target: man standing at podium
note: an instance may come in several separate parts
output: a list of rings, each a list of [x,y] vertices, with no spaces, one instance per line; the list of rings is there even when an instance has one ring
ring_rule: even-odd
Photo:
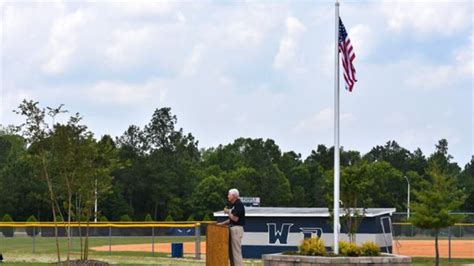
[[[230,266],[243,266],[243,261],[241,249],[241,243],[244,231],[243,227],[245,224],[245,209],[243,204],[239,198],[239,191],[234,188],[229,190],[228,195],[228,200],[231,204],[230,209],[226,207],[223,212],[228,215],[229,219],[219,224],[222,225],[229,225],[230,233]]]

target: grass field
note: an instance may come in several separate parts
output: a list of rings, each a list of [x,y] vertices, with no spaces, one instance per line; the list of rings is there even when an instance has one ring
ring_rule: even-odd
[[[56,253],[54,238],[36,237],[35,253],[33,253],[32,246],[32,238],[26,237],[5,238],[1,236],[0,241],[0,254],[2,252],[5,259],[5,265],[51,265],[50,263],[56,261]],[[192,254],[182,259],[170,259],[169,254],[159,253],[155,253],[155,257],[149,252],[121,252],[115,251],[111,253],[107,251],[90,251],[90,259],[106,261],[112,264],[123,265],[204,265],[206,260],[195,260]],[[112,245],[134,244],[151,243],[151,237],[112,237]],[[194,241],[194,237],[167,237],[161,236],[155,238],[155,243],[188,242]],[[452,259],[450,263],[447,259],[442,259],[442,265],[474,265],[474,258],[470,259]],[[90,247],[104,246],[109,244],[109,237],[92,237],[90,240]],[[413,258],[413,265],[433,265],[434,262],[432,258]],[[79,251],[79,238],[73,239],[73,259],[78,257]],[[62,259],[65,259],[66,239],[62,238],[60,242],[62,249]],[[259,260],[248,260],[245,265],[261,266],[262,262]],[[205,241],[205,237],[202,237],[202,241]]]
[[[4,255],[5,262],[18,264],[24,263],[31,265],[46,263],[50,263],[56,261],[56,250],[54,238],[35,237],[35,251],[33,254],[33,246],[32,238],[22,237],[16,237],[14,238],[0,238],[0,252]],[[151,252],[107,252],[89,251],[90,259],[103,260],[111,263],[123,265],[152,264],[157,265],[202,265],[191,258],[179,260],[172,260],[168,258],[169,254],[157,253],[153,256]],[[112,245],[125,244],[151,243],[151,237],[112,237],[111,241]],[[155,237],[155,243],[166,243],[177,242],[194,241],[194,237]],[[90,237],[90,247],[109,245],[109,237]],[[80,250],[79,239],[75,238],[72,243],[72,258],[78,258]],[[66,251],[67,243],[66,239],[62,238],[60,240],[62,259],[66,259]]]
[[[6,254],[11,252],[16,253],[33,253],[33,239],[30,237],[18,237],[8,238],[2,237],[0,240],[0,251]],[[50,253],[56,253],[55,238],[35,237],[35,252],[39,254]],[[151,243],[151,237],[111,237],[111,245],[128,244],[132,244]],[[155,237],[155,242],[158,243],[185,242],[194,241],[194,237],[190,236],[186,236],[182,237],[178,236],[173,236],[169,237],[163,236]],[[89,243],[90,247],[102,246],[109,245],[109,237],[89,237]],[[72,247],[74,252],[79,252],[80,246],[79,238],[74,238],[72,242]],[[60,245],[64,250],[61,251],[66,253],[67,242],[66,238],[60,238]],[[205,242],[205,236],[200,238]]]
[[[450,261],[447,259],[441,259],[440,261],[441,265],[474,265],[474,258],[470,259],[453,259]],[[412,258],[413,265],[434,265],[435,262],[433,258]]]
[[[3,255],[5,260],[5,265],[49,265],[57,260],[55,243],[54,238],[35,237],[35,253],[33,253],[32,237],[20,237],[8,238],[0,237],[0,251]],[[111,253],[107,251],[89,251],[90,258],[96,260],[106,261],[112,264],[123,265],[205,265],[205,259],[199,260],[194,259],[194,254],[185,254],[185,258],[181,259],[171,259],[169,253],[157,253],[153,256],[152,252],[121,252],[115,251]],[[151,243],[151,237],[112,237],[111,245],[137,244]],[[177,236],[167,237],[165,236],[155,237],[155,243],[190,242],[194,241],[194,237],[190,236],[181,237]],[[109,245],[109,237],[90,237],[90,247],[104,246]],[[73,248],[72,259],[77,259],[79,255],[79,238],[73,239]],[[65,238],[60,238],[60,242],[62,257],[63,261],[66,257],[66,252],[67,242]],[[258,260],[248,260],[245,265],[250,265],[259,266],[263,264]],[[201,237],[201,241],[205,241],[205,237]],[[206,257],[203,254],[202,258]]]

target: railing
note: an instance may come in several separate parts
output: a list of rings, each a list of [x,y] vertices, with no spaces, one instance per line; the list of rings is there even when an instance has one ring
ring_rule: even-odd
[[[151,250],[147,247],[144,251],[151,252],[151,256],[155,256],[156,246],[171,245],[171,242],[188,242],[194,240],[194,258],[201,259],[201,239],[205,234],[207,224],[216,222],[200,221],[198,222],[92,222],[73,222],[69,224],[65,222],[0,222],[0,253],[4,250],[10,250],[9,245],[14,246],[19,244],[23,248],[27,245],[31,245],[31,252],[34,254],[43,252],[38,250],[38,240],[41,240],[41,249],[46,245],[49,250],[54,243],[54,227],[58,227],[58,235],[63,244],[69,232],[72,243],[77,243],[78,239],[83,239],[87,234],[91,242],[101,246],[91,246],[91,250],[96,250],[104,251],[104,246],[108,246],[108,252],[112,253],[115,244],[139,244],[150,245]],[[105,239],[108,240],[106,245],[102,245]],[[29,238],[31,238],[31,243],[27,244]],[[162,249],[157,253],[163,253]]]

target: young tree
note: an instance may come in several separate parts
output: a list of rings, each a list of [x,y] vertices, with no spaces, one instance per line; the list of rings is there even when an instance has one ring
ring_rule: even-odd
[[[81,236],[81,258],[86,260],[88,256],[88,245],[89,221],[92,215],[92,209],[97,193],[104,193],[109,190],[112,178],[110,174],[112,170],[117,169],[120,165],[117,158],[118,154],[112,144],[108,141],[97,142],[85,125],[80,124],[81,118],[78,113],[72,116],[66,124],[56,123],[54,121],[57,115],[64,112],[61,105],[57,108],[38,108],[38,102],[24,100],[20,105],[18,113],[26,117],[26,121],[23,126],[23,134],[28,143],[31,156],[41,170],[41,174],[47,184],[53,217],[55,224],[55,231],[58,262],[61,260],[60,255],[59,242],[57,238],[58,232],[57,220],[67,221],[67,261],[69,261],[71,252],[71,223],[73,219],[80,222],[84,220],[87,222],[86,237],[83,250]],[[46,112],[51,118],[53,126],[48,125],[45,121]]]
[[[423,190],[415,191],[416,201],[412,206],[413,214],[411,221],[414,225],[420,228],[433,230],[435,237],[435,251],[436,265],[439,265],[439,255],[438,238],[440,230],[453,225],[463,219],[463,215],[455,215],[450,212],[459,210],[459,208],[463,203],[466,197],[463,190],[458,189],[455,176],[450,175],[449,170],[443,169],[444,164],[439,164],[440,161],[434,160],[428,165],[427,174],[431,179],[424,182]]]
[[[14,112],[25,117],[25,122],[20,126],[23,136],[29,145],[30,157],[34,162],[39,170],[41,176],[47,185],[53,219],[55,226],[54,230],[58,262],[61,260],[58,234],[57,217],[60,216],[62,218],[61,208],[59,207],[56,189],[55,187],[57,182],[55,176],[51,175],[50,164],[52,156],[51,152],[48,150],[52,144],[48,139],[52,133],[52,129],[45,120],[47,114],[52,118],[54,125],[54,120],[57,115],[64,112],[61,105],[57,108],[48,108],[48,114],[46,112],[46,108],[40,108],[38,102],[23,100],[16,111]]]
[[[362,161],[350,166],[342,167],[340,179],[340,196],[342,211],[341,224],[344,229],[345,227],[351,242],[356,242],[356,232],[365,215],[365,209],[372,203],[372,198],[366,192],[372,189],[374,180],[367,175],[369,165],[366,161]],[[326,171],[326,179],[329,187],[333,186],[333,171]],[[327,195],[330,210],[332,211],[333,193],[328,192]]]

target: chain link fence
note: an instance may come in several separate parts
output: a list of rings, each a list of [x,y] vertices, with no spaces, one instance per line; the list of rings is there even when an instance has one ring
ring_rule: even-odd
[[[74,222],[70,224],[62,223],[57,223],[58,237],[62,255],[67,251],[68,242],[70,238],[71,252],[79,254],[87,236],[89,244],[89,251],[99,253],[117,253],[131,255],[162,256],[170,256],[172,252],[172,244],[182,244],[184,257],[199,259],[205,250],[205,234],[207,225],[214,222],[147,222],[140,223],[134,222],[118,222],[78,223]],[[23,222],[14,222],[10,223],[0,222],[0,253],[6,257],[10,254],[17,255],[54,254],[56,250],[55,231],[55,224],[51,222],[37,222],[33,223]]]
[[[432,230],[418,228],[407,221],[407,213],[396,213],[392,216],[393,222],[394,252],[401,254],[413,256],[428,257],[434,256],[435,232]],[[450,259],[453,258],[474,258],[474,213],[455,213],[458,214],[463,214],[465,218],[462,222],[440,230],[438,237],[439,243],[440,256]]]

